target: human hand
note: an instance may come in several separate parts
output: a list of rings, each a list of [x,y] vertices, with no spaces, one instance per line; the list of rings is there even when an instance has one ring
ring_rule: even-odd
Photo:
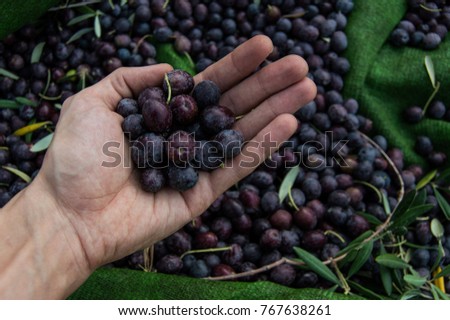
[[[163,64],[139,68],[123,68],[116,71],[102,81],[69,98],[64,104],[53,142],[47,152],[42,169],[29,188],[33,190],[47,190],[54,210],[45,213],[50,220],[57,217],[59,225],[63,225],[64,235],[71,253],[69,259],[76,260],[80,273],[86,276],[96,268],[147,246],[169,235],[200,214],[224,191],[254,170],[257,166],[248,167],[238,165],[249,152],[258,155],[260,164],[275,148],[270,149],[261,144],[266,134],[270,133],[271,140],[279,145],[293,134],[297,127],[297,120],[290,114],[314,98],[316,90],[312,81],[306,77],[308,65],[299,56],[288,56],[252,74],[272,50],[271,40],[263,36],[256,36],[194,78],[196,83],[206,79],[216,81],[222,92],[221,104],[229,107],[238,115],[246,115],[236,122],[235,129],[242,132],[246,141],[253,141],[244,146],[242,153],[233,160],[233,165],[218,169],[210,173],[201,172],[196,187],[181,193],[167,187],[154,195],[141,190],[136,172],[132,167],[117,166],[112,169],[101,164],[111,160],[103,151],[104,144],[112,141],[124,143],[121,125],[123,118],[114,111],[117,104],[122,98],[135,96],[146,87],[161,85],[165,73],[171,70],[171,66]],[[129,149],[126,145],[117,151],[123,160],[129,158]]]

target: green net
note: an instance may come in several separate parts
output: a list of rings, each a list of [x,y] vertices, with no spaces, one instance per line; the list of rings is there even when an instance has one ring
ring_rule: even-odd
[[[424,160],[412,150],[416,135],[427,135],[433,139],[436,149],[449,153],[446,146],[449,141],[450,124],[443,121],[427,119],[416,125],[408,125],[402,119],[402,111],[411,105],[423,106],[433,90],[424,65],[425,56],[430,55],[435,65],[437,80],[441,82],[441,89],[436,98],[450,104],[449,88],[450,76],[447,72],[450,65],[450,42],[444,42],[437,51],[428,52],[418,49],[407,48],[397,49],[389,45],[387,41],[392,30],[401,19],[406,11],[405,0],[355,0],[355,9],[351,16],[346,30],[349,40],[349,47],[346,54],[352,65],[352,69],[346,78],[345,96],[357,98],[361,105],[360,112],[373,120],[374,132],[386,136],[391,146],[401,147],[408,162],[425,164]],[[346,296],[316,289],[293,289],[266,282],[247,283],[239,282],[219,282],[129,270],[108,268],[96,271],[70,298],[75,299],[354,299],[358,296]],[[0,37],[23,23],[23,19],[38,16],[52,1],[27,0],[27,4],[33,4],[25,8],[23,2],[19,4],[20,10],[5,1],[0,2]],[[170,63],[178,68],[193,70],[191,62],[185,57],[174,53],[169,45],[158,46],[158,61]]]

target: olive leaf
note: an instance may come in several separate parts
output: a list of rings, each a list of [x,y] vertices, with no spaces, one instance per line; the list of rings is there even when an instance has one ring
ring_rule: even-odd
[[[378,226],[382,224],[382,222],[377,218],[371,214],[364,212],[357,212],[357,214],[363,217],[371,224],[375,226]]]
[[[300,171],[300,170],[299,166],[295,166],[295,167],[290,168],[288,173],[284,177],[279,189],[279,195],[280,203],[282,203],[289,194],[293,186]]]
[[[94,28],[95,34],[97,38],[100,38],[102,34],[102,30],[101,27],[99,14],[96,14],[94,21]]]
[[[0,75],[3,76],[10,78],[13,80],[18,80],[19,78],[20,77],[15,74],[5,69],[1,68],[0,69]]]
[[[431,82],[433,88],[436,88],[436,80],[435,73],[434,64],[430,56],[426,55],[428,56],[425,56],[425,66]]]
[[[17,109],[21,106],[17,103],[18,102],[12,100],[0,99],[0,108]]]
[[[46,150],[49,146],[51,142],[53,139],[54,133],[50,133],[50,134],[41,139],[32,146],[30,150],[32,152],[40,152]]]
[[[415,298],[420,296],[421,295],[421,291],[417,289],[412,289],[403,293],[403,294],[400,298],[400,300],[407,300]]]
[[[439,174],[436,180],[439,181],[441,181],[450,182],[450,181],[446,180],[450,177],[450,168],[447,169],[440,173]]]
[[[25,173],[15,168],[7,166],[2,166],[2,168],[14,174],[19,177],[27,183],[31,182],[31,178]]]
[[[34,107],[37,107],[39,105],[38,102],[34,101],[24,97],[16,97],[15,100],[18,103],[22,105],[26,105]]]
[[[34,133],[30,132],[26,134],[25,137],[25,141],[26,143],[30,143],[32,138],[32,134]],[[31,120],[28,124],[29,125],[34,124],[36,123],[36,119],[35,118]]]
[[[386,214],[390,215],[392,213],[391,210],[389,203],[389,201],[387,195],[383,192],[381,192],[382,196],[382,201],[383,207],[386,213]]]
[[[441,277],[445,277],[449,275],[450,275],[450,264],[448,265],[433,277],[433,280],[437,279]]]
[[[450,206],[446,199],[444,197],[437,189],[438,188],[434,188],[434,193],[439,205],[447,220],[450,220]]]
[[[71,36],[71,38],[65,43],[68,44],[69,44],[79,39],[86,34],[93,31],[93,28],[91,27],[89,28],[85,28],[81,29]]]
[[[27,133],[35,131],[39,129],[53,123],[50,121],[43,121],[45,122],[40,122],[28,125],[17,130],[13,133],[14,135],[18,136],[22,136],[27,134]]]
[[[414,207],[412,207],[394,221],[391,226],[395,229],[396,228],[406,227],[408,226],[415,221],[417,217],[421,216],[430,210],[434,207],[432,204],[425,204]]]
[[[388,296],[391,296],[393,287],[391,270],[384,266],[380,265],[380,275],[383,286],[384,289]],[[381,242],[380,251],[381,254],[386,254],[386,251],[384,246]]]
[[[356,290],[358,293],[364,296],[369,299],[376,300],[385,300],[388,298],[382,296],[354,281],[348,280],[348,283],[352,289]]]
[[[42,92],[42,93],[44,96],[47,92],[51,82],[51,73],[50,68],[47,72],[47,79],[45,87],[43,91]]]
[[[361,248],[356,251],[357,254],[348,272],[348,277],[351,277],[357,273],[366,262],[368,260],[371,255],[373,248],[374,241],[373,240],[365,243]]]
[[[327,280],[336,284],[340,284],[340,282],[336,275],[320,260],[313,255],[306,251],[298,247],[294,247],[294,251],[303,262],[313,271],[323,278]]]
[[[426,175],[418,182],[416,186],[416,190],[419,190],[426,186],[429,183],[434,179],[437,173],[437,170],[433,170]]]
[[[445,254],[445,252],[441,241],[439,240],[438,242],[437,255],[434,260],[434,262],[431,268],[431,270],[432,272],[436,270],[439,266],[443,257]],[[436,248],[433,248],[433,250],[436,250]]]
[[[38,63],[40,60],[45,44],[45,42],[39,42],[34,48],[32,52],[31,59],[31,64]]]
[[[406,193],[406,194],[397,206],[393,214],[392,215],[391,220],[394,221],[398,217],[402,215],[409,209],[413,202],[416,196],[417,192],[416,190],[411,190],[410,192]]]
[[[339,250],[338,256],[340,256],[348,252],[349,252],[358,246],[365,240],[373,234],[373,232],[372,230],[368,230],[356,238],[352,241],[344,248],[340,251]]]
[[[404,281],[418,288],[422,287],[427,281],[427,279],[426,278],[414,275],[413,275],[408,274],[403,277]]]
[[[421,189],[423,190],[418,191],[411,206],[416,206],[421,205],[426,203],[427,193],[425,189]]]
[[[440,221],[436,218],[433,218],[431,222],[431,230],[433,235],[438,239],[442,238],[444,235],[444,228]]]
[[[96,13],[87,13],[76,17],[72,19],[68,22],[67,26],[71,26],[75,24],[79,23],[85,20],[92,18],[96,16]]]
[[[380,190],[373,185],[365,181],[355,180],[354,179],[354,183],[360,184],[365,186],[371,189],[377,194],[378,200],[381,203],[383,200],[383,195]]]
[[[410,265],[404,261],[400,258],[393,254],[382,254],[375,258],[375,259],[377,263],[383,266],[394,269],[401,269],[410,268]]]
[[[430,282],[430,286],[432,294],[435,300],[450,300],[450,297],[446,294],[437,286],[431,283]]]

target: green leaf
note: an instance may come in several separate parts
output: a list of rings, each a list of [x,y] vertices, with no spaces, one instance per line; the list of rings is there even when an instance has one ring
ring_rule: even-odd
[[[393,287],[392,280],[391,270],[381,265],[380,266],[380,276],[382,281],[383,287],[385,291],[388,296],[391,296]],[[384,246],[381,242],[380,251],[381,254],[386,254],[386,251]]]
[[[372,240],[373,241],[369,241],[362,246],[358,251],[357,249],[357,255],[354,260],[348,272],[348,277],[351,277],[357,273],[366,262],[369,258],[371,255],[373,248],[374,241]]]
[[[392,221],[395,221],[395,219],[403,214],[409,209],[415,198],[417,193],[416,190],[411,190],[410,192],[406,193],[406,194],[400,202],[396,208],[392,216]]]
[[[430,287],[432,295],[435,301],[436,300],[440,300],[439,294],[437,292],[437,287],[432,284],[430,284]]]
[[[404,281],[418,288],[422,287],[427,281],[427,279],[425,278],[413,275],[408,274],[403,277]]]
[[[371,224],[375,226],[378,226],[382,224],[382,222],[381,221],[371,214],[364,212],[357,212],[357,214],[363,217]]]
[[[63,109],[62,108],[62,105],[58,103],[54,104],[54,107],[59,110]]]
[[[31,182],[31,178],[25,173],[15,168],[14,168],[7,166],[2,166],[2,168],[16,175],[26,182],[27,183]]]
[[[71,26],[75,24],[79,23],[85,20],[95,17],[98,14],[94,13],[87,13],[76,17],[72,19],[68,22],[67,26]]]
[[[430,282],[431,291],[435,300],[450,300],[450,297],[446,294],[438,287],[435,285],[431,283]]]
[[[19,78],[20,77],[15,74],[5,69],[1,68],[0,69],[0,75],[3,76],[10,78],[14,80],[18,80]]]
[[[18,102],[12,100],[0,99],[0,108],[17,109],[21,106],[17,103]]]
[[[349,251],[344,258],[340,261],[339,262],[339,266],[342,267],[343,267],[352,262],[357,256],[357,250],[351,250],[353,251]]]
[[[96,37],[99,38],[101,37],[102,31],[100,21],[99,15],[96,15],[94,21],[94,28]]]
[[[434,188],[434,193],[439,205],[447,220],[450,220],[450,206],[446,199],[444,197],[437,189],[438,188]]]
[[[403,293],[403,294],[400,298],[400,300],[406,300],[413,299],[420,296],[421,295],[421,291],[417,289],[412,289]]]
[[[41,139],[33,145],[31,149],[29,150],[32,152],[40,152],[46,150],[49,146],[51,142],[53,139],[54,133],[50,133],[50,134]]]
[[[53,123],[50,121],[43,121],[45,122],[41,122],[28,125],[17,130],[13,133],[14,135],[18,136],[22,136],[27,134],[27,133],[35,131],[39,129]]]
[[[29,144],[30,143],[32,139],[32,134],[34,133],[30,132],[25,135],[25,142]],[[36,123],[36,118],[34,118],[27,124],[30,125]]]
[[[192,75],[196,75],[195,69],[185,55],[180,54],[176,52],[171,43],[163,43],[165,44],[158,43],[154,43],[157,51],[157,55],[156,60],[161,63],[167,63],[171,65],[176,69],[181,69],[187,72]]]
[[[18,103],[22,105],[28,105],[33,107],[37,107],[39,104],[38,102],[30,100],[30,99],[23,97],[16,97],[15,100]]]
[[[373,185],[365,181],[355,180],[354,179],[354,183],[360,184],[365,186],[371,189],[377,194],[378,200],[381,203],[383,200],[383,195],[380,190]]]
[[[305,264],[313,271],[323,278],[327,280],[336,284],[340,284],[340,282],[336,275],[320,260],[305,250],[294,246],[294,251]]]
[[[425,66],[431,82],[433,88],[437,87],[436,86],[436,81],[434,65],[432,60],[430,56],[427,55],[425,58]]]
[[[288,173],[284,177],[279,189],[279,195],[280,203],[283,203],[284,199],[287,197],[295,182],[300,171],[300,170],[299,166],[295,166],[290,169]]]
[[[440,221],[436,218],[433,218],[431,222],[431,230],[433,235],[438,239],[442,238],[444,235],[444,228]]]
[[[72,36],[67,42],[67,44],[69,44],[79,39],[86,34],[94,30],[92,29],[94,28],[85,28],[81,29],[74,34]]]
[[[426,203],[427,193],[425,189],[421,189],[416,195],[412,204],[411,205],[412,207],[424,204]]]
[[[377,263],[383,266],[394,269],[403,269],[410,268],[410,265],[395,255],[393,254],[382,254],[375,258]]]
[[[426,175],[418,182],[416,186],[416,190],[420,190],[421,189],[431,182],[435,177],[437,173],[437,170],[433,170]]]
[[[338,256],[340,256],[352,250],[361,244],[362,242],[373,234],[373,231],[369,230],[368,230],[356,238],[352,241],[344,248],[338,253]]]
[[[439,181],[449,182],[447,180],[450,176],[450,168],[449,168],[440,173],[439,174],[436,180]]]
[[[128,0],[121,0],[120,6],[123,6],[128,3]]]
[[[389,201],[387,195],[383,192],[381,192],[382,196],[382,199],[383,207],[386,213],[389,215],[392,213],[389,203]]]
[[[433,279],[436,279],[441,277],[445,277],[449,275],[450,275],[450,265],[447,265],[443,270],[436,275],[435,275]]]
[[[358,283],[350,280],[348,280],[348,282],[351,288],[355,290],[360,294],[369,299],[376,300],[385,300],[386,298],[365,287]]]
[[[395,228],[406,227],[408,226],[415,221],[417,217],[421,216],[430,210],[434,207],[432,204],[425,204],[414,207],[412,207],[405,212],[402,216],[398,218],[392,223],[392,227]]]
[[[31,57],[31,64],[38,63],[40,60],[43,50],[44,46],[45,46],[45,42],[41,42],[37,44],[33,50]]]
[[[442,243],[439,239],[438,245],[438,249],[434,248],[431,250],[437,250],[437,255],[434,260],[434,262],[430,270],[433,272],[438,268],[445,253],[444,249],[442,245]]]

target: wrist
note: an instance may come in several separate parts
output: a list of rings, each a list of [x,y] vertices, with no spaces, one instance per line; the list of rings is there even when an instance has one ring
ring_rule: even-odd
[[[0,249],[0,296],[4,298],[53,299],[66,297],[78,287],[88,277],[91,272],[76,232],[60,207],[43,179],[38,175],[30,185],[12,199],[0,212],[0,232],[4,241]]]

